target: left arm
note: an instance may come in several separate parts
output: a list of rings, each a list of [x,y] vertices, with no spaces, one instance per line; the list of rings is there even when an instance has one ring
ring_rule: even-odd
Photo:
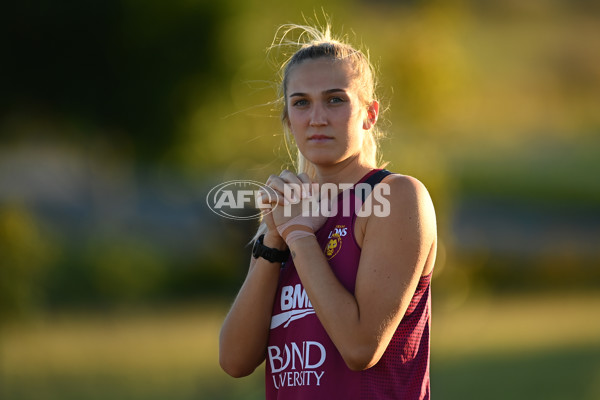
[[[427,190],[418,180],[407,176],[393,175],[384,180],[390,187],[390,215],[385,217],[369,216],[364,231],[361,255],[354,294],[346,290],[332,272],[315,237],[306,237],[295,241],[290,246],[297,271],[318,317],[347,364],[352,370],[362,370],[375,365],[382,356],[407,309],[421,276],[431,272],[435,258],[436,234],[435,212]]]

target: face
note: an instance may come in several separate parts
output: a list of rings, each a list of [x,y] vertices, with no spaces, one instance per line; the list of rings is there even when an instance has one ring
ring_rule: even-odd
[[[286,98],[289,127],[301,152],[309,161],[318,166],[331,165],[354,159],[359,161],[364,136],[374,123],[377,116],[376,102],[367,106],[360,99],[360,91],[359,80],[354,77],[351,63],[346,61],[336,61],[326,58],[305,60],[291,70],[288,77]]]

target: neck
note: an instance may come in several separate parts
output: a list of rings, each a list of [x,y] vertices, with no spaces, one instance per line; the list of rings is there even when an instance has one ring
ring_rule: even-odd
[[[357,182],[365,175],[375,167],[362,162],[359,157],[347,159],[343,162],[334,165],[326,166],[316,166],[317,181],[321,184],[325,183],[342,184],[340,183],[353,184]]]

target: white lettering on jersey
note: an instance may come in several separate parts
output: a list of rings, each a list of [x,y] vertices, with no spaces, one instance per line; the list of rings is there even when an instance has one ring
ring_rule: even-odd
[[[283,350],[277,346],[268,346],[268,357],[271,369],[273,382],[276,389],[287,386],[309,386],[314,384],[319,386],[325,371],[315,371],[326,361],[326,349],[321,343],[314,341],[305,341],[300,345],[294,342],[284,345]]]
[[[284,328],[288,327],[290,323],[294,321],[315,313],[306,293],[301,284],[297,284],[294,286],[284,286],[281,292],[280,305],[283,312],[272,316],[270,328],[271,329],[277,328],[285,323]]]
[[[339,228],[337,227],[333,229],[335,230],[330,231],[328,238],[330,239],[335,236],[338,236],[343,237],[347,235],[347,227]]]

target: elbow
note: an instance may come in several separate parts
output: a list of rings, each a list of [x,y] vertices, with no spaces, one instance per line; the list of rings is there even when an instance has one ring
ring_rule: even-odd
[[[353,371],[358,372],[365,370],[370,368],[376,364],[376,362],[372,362],[372,360],[364,358],[357,358],[347,359],[345,358],[344,360],[348,368]]]
[[[219,363],[222,370],[229,375],[235,378],[241,378],[250,375],[256,369],[257,365],[249,362],[250,358],[248,354],[243,353],[239,347],[224,343],[223,337],[221,337],[219,344]]]
[[[349,369],[353,371],[362,371],[370,368],[374,366],[379,360],[382,356],[376,350],[371,348],[367,346],[357,346],[341,354],[344,360],[344,361]]]
[[[221,364],[221,368],[230,376],[234,378],[240,378],[248,376],[255,370],[250,370],[231,365],[227,365]]]
[[[241,360],[238,360],[233,357],[228,356],[222,352],[220,352],[219,359],[220,366],[224,372],[231,376],[231,377],[238,378],[246,377],[254,372],[255,368],[244,364]]]

